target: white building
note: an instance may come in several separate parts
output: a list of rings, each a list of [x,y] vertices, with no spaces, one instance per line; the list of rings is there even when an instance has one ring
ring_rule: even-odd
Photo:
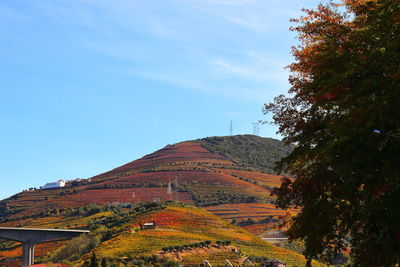
[[[56,182],[48,183],[41,187],[39,188],[41,189],[45,189],[60,188],[65,186],[65,181],[63,180],[59,180]]]

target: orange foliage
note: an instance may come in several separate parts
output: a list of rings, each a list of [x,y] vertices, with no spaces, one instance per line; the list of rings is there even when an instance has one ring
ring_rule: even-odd
[[[48,255],[46,254],[57,249],[64,245],[68,241],[64,240],[56,240],[58,241],[54,241],[38,243],[35,247],[35,257],[40,257]],[[12,249],[10,250],[6,250],[0,251],[0,261],[1,259],[10,258],[21,258],[22,256],[22,245],[19,244]]]
[[[274,205],[270,204],[225,204],[206,208],[209,211],[216,215],[221,217],[225,219],[233,219],[240,220],[250,218],[257,219],[261,219],[267,216],[285,216],[287,213],[287,211],[278,208]],[[291,212],[297,213],[300,210],[296,209],[291,209]]]
[[[139,171],[143,170],[160,165],[164,164],[173,163],[179,161],[194,161],[207,159],[214,160],[220,160],[225,161],[232,164],[232,163],[222,156],[212,153],[204,148],[203,148],[198,142],[184,142],[173,145],[169,145],[155,152],[145,156],[142,158],[129,163],[105,173],[99,175],[93,178],[95,180],[103,180],[109,177],[113,177],[118,173],[130,171],[134,170]]]
[[[266,228],[266,225],[264,224],[252,224],[254,225],[250,225],[242,226],[242,229],[243,228],[247,231],[251,233],[257,235],[261,235],[259,234],[263,233]]]
[[[232,175],[236,175],[240,177],[246,178],[253,181],[257,182],[261,185],[267,185],[271,187],[279,187],[281,183],[281,179],[284,177],[282,176],[270,174],[267,174],[259,172],[249,171],[240,170],[228,169],[216,169],[219,171],[227,173]]]

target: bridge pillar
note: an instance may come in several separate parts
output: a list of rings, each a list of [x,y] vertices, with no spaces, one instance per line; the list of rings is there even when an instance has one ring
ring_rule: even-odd
[[[31,240],[26,240],[28,241],[23,242],[23,267],[26,267],[34,264],[34,256],[35,242]]]
[[[76,237],[84,233],[89,233],[89,231],[83,230],[73,230],[51,229],[44,229],[26,228],[4,227],[0,227],[0,237],[5,239],[17,241],[22,243],[23,249],[23,267],[26,267],[34,264],[34,251],[36,243],[37,243],[49,240],[60,239],[67,239],[71,238]]]

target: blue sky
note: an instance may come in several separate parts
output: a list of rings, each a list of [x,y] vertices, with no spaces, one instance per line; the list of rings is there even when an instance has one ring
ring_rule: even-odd
[[[289,48],[296,43],[295,34],[289,31],[289,18],[300,16],[302,7],[316,7],[318,0],[153,0],[43,0],[37,1],[15,0],[1,0],[0,5],[0,192],[0,200],[22,190],[59,179],[87,178],[131,161],[171,143],[211,136],[229,135],[229,121],[233,121],[234,134],[252,134],[252,122],[269,118],[261,114],[262,105],[288,89],[288,72],[283,68],[293,60]],[[275,137],[276,128],[265,125],[260,127],[260,136]]]

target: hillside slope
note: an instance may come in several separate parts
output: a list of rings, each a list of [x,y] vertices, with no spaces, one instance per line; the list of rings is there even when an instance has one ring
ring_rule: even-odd
[[[209,240],[213,245],[218,241],[227,240],[231,241],[230,246],[239,250],[239,255],[245,255],[253,257],[279,258],[285,261],[289,266],[304,265],[305,261],[303,256],[291,251],[274,246],[264,241],[244,230],[228,223],[202,209],[188,206],[177,206],[171,205],[164,208],[142,214],[136,217],[130,222],[122,233],[103,243],[98,246],[95,251],[101,257],[121,257],[125,255],[150,255],[155,254],[167,257],[184,262],[194,259],[193,255],[199,255],[198,251],[189,245]],[[213,252],[218,252],[226,254],[226,257],[232,257],[231,253],[225,250],[217,250],[223,246],[210,245],[203,248],[204,254],[198,258],[203,259],[213,260]],[[144,222],[155,222],[157,228],[146,230],[141,230],[139,224]],[[175,248],[166,253],[162,252],[162,248],[172,247],[181,246],[186,248]],[[207,248],[218,248],[210,251]],[[195,250],[193,254],[191,252]]]

